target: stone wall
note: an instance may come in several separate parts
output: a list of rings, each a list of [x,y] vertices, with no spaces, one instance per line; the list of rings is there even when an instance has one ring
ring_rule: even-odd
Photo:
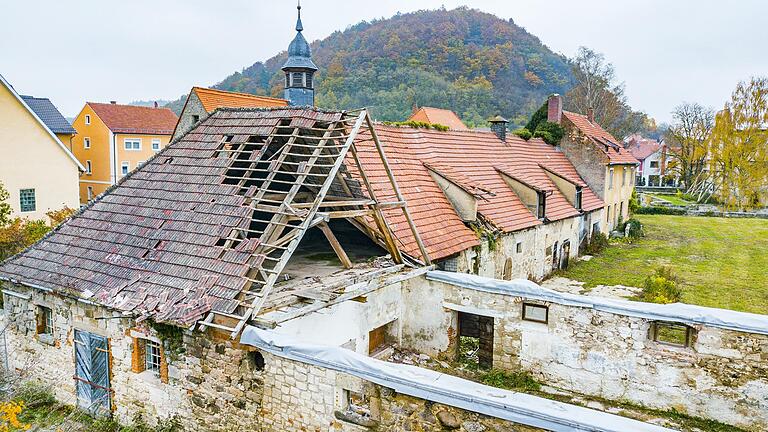
[[[530,432],[543,430],[516,424],[503,420],[397,393],[390,389],[350,375],[266,354],[267,362],[264,387],[264,401],[262,409],[264,432],[325,431],[356,432],[370,430],[385,432],[416,431],[438,431],[453,430],[459,432],[476,432],[509,431]],[[353,400],[363,402],[356,406],[350,406],[350,392]]]
[[[205,118],[208,114],[205,110],[200,100],[195,92],[190,92],[188,99],[185,104],[184,110],[181,114],[174,136],[171,138],[174,140],[182,136],[190,130],[195,123],[193,117],[196,115],[200,121]]]
[[[578,255],[581,235],[589,235],[593,222],[599,222],[602,218],[602,210],[597,210],[580,216],[547,223],[532,228],[503,235],[492,245],[486,241],[482,242],[479,250],[469,249],[460,253],[457,258],[457,271],[461,273],[469,273],[501,279],[521,279],[540,280],[555,270],[552,253],[556,252],[561,257],[563,243],[570,241],[569,259],[574,260]],[[520,243],[520,248],[518,253],[518,243]]]
[[[678,411],[755,430],[768,429],[768,336],[733,331],[707,326],[697,326],[691,347],[676,347],[653,341],[649,336],[652,321],[579,307],[531,301],[548,307],[548,323],[522,320],[523,298],[478,291],[430,281],[423,289],[412,288],[406,292],[419,308],[404,315],[416,323],[404,323],[404,340],[409,348],[420,349],[429,355],[455,356],[456,315],[460,312],[484,314],[494,318],[494,347],[493,364],[495,368],[514,370],[522,368],[532,373],[545,383],[573,391],[616,400],[627,400],[650,407],[663,409],[674,408]],[[430,343],[420,344],[425,335],[432,338]],[[441,313],[433,312],[438,306],[443,308]]]

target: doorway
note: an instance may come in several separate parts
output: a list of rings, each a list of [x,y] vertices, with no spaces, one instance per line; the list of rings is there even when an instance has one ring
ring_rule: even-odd
[[[477,367],[485,369],[490,369],[493,365],[494,318],[485,316],[462,312],[458,312],[459,342],[459,348],[458,357],[459,362],[471,367]]]
[[[111,407],[111,394],[109,374],[109,347],[107,338],[91,333],[75,329],[74,338],[76,369],[75,374],[77,401],[78,407],[96,416],[109,416]]]

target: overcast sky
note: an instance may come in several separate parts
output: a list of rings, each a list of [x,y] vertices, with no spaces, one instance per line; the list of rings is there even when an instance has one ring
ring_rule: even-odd
[[[129,1],[91,0],[29,0],[4,3],[0,17],[0,72],[20,93],[51,98],[66,116],[75,116],[86,100],[128,102],[141,99],[175,99],[194,85],[211,86],[233,72],[285,49],[294,35],[295,7],[292,2],[271,2],[251,0],[133,0]],[[469,0],[371,1],[303,0],[304,33],[308,40],[320,39],[357,22],[425,8],[468,6],[514,21],[538,37],[553,50],[571,57],[581,44],[603,53],[615,66],[619,79],[625,81],[630,104],[662,121],[669,121],[672,108],[681,101],[694,101],[720,108],[738,82],[754,75],[768,75],[768,21],[768,0],[713,1],[709,0],[578,0]]]

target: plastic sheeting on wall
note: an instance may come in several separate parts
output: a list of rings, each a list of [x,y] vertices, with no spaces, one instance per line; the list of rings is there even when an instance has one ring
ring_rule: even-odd
[[[275,332],[247,326],[241,336],[240,343],[253,346],[281,357],[349,374],[374,383],[391,388],[400,393],[522,424],[555,431],[648,432],[672,431],[666,428],[641,422],[607,413],[526,394],[499,389],[419,367],[386,362],[368,357],[343,348],[305,343]]]
[[[678,303],[670,304],[660,304],[593,297],[559,292],[542,287],[533,282],[526,280],[505,281],[468,274],[440,271],[429,271],[427,275],[427,279],[479,291],[520,297],[545,301],[559,304],[589,308],[621,315],[664,321],[670,321],[691,324],[697,324],[751,333],[768,334],[768,315],[754,314]]]

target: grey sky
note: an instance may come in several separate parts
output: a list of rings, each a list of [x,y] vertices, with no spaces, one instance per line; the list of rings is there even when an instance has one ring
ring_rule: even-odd
[[[5,2],[0,9],[0,72],[20,93],[51,98],[66,116],[75,116],[86,100],[128,102],[139,99],[174,99],[194,85],[212,85],[233,72],[285,49],[294,34],[295,10],[294,2],[173,0],[133,0],[129,1],[91,0],[32,0]],[[618,77],[626,83],[630,105],[666,122],[673,107],[683,101],[694,101],[720,108],[738,82],[753,75],[768,74],[768,57],[765,45],[768,40],[768,2],[761,0],[737,0],[728,2],[704,0],[581,0],[520,0],[514,1],[472,0],[370,1],[304,0],[303,19],[307,40],[320,39],[357,22],[415,10],[465,5],[516,21],[555,51],[571,56],[581,44],[602,52],[615,65]]]

